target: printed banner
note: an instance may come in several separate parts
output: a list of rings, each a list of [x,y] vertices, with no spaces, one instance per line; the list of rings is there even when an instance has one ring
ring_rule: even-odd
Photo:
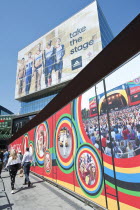
[[[72,79],[74,77],[99,53],[102,49],[101,39],[98,19],[97,6],[96,2],[94,2],[88,6],[72,17],[60,25],[37,40],[22,50],[18,54],[18,59],[17,70],[16,83],[15,98],[17,99],[44,89],[54,86]]]

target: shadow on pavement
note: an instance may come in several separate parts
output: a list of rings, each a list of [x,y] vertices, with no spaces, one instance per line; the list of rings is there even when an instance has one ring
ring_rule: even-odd
[[[0,198],[5,197],[7,196],[0,196]]]
[[[32,189],[36,187],[35,185],[31,185],[30,187],[26,186],[28,187],[22,187],[16,191],[15,191],[14,195],[15,194],[21,191],[26,190]]]
[[[15,204],[6,204],[1,206],[0,204],[0,210],[6,209],[9,210],[7,209],[11,210],[13,205]]]
[[[32,184],[41,183],[41,182],[45,182],[43,179],[42,181],[32,182]]]

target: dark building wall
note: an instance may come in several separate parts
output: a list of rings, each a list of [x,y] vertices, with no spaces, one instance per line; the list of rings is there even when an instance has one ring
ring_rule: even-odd
[[[7,115],[12,114],[14,113],[4,107],[2,106],[0,106],[0,115]]]

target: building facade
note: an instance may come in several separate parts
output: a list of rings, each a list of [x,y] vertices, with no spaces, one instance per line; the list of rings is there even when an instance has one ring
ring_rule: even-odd
[[[7,142],[7,140],[11,137],[12,131],[11,133],[12,129],[12,121],[13,113],[9,110],[2,106],[0,106],[0,148],[2,149],[6,148]]]
[[[0,115],[9,115],[13,114],[11,111],[4,107],[0,105]]]

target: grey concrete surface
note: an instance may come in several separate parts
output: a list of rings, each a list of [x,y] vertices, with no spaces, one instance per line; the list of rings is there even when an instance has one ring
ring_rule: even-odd
[[[15,189],[15,194],[11,194],[11,190],[9,172],[2,171],[2,180],[0,177],[0,210],[8,209],[17,210],[25,210],[23,209],[30,210],[34,209],[41,210],[85,210],[102,209],[100,208],[93,208],[89,206],[87,206],[82,202],[76,198],[61,190],[47,182],[31,174],[30,179],[33,185],[29,188],[27,186],[23,186],[24,179],[23,177],[19,177],[19,175],[16,176],[15,186],[16,190]]]

